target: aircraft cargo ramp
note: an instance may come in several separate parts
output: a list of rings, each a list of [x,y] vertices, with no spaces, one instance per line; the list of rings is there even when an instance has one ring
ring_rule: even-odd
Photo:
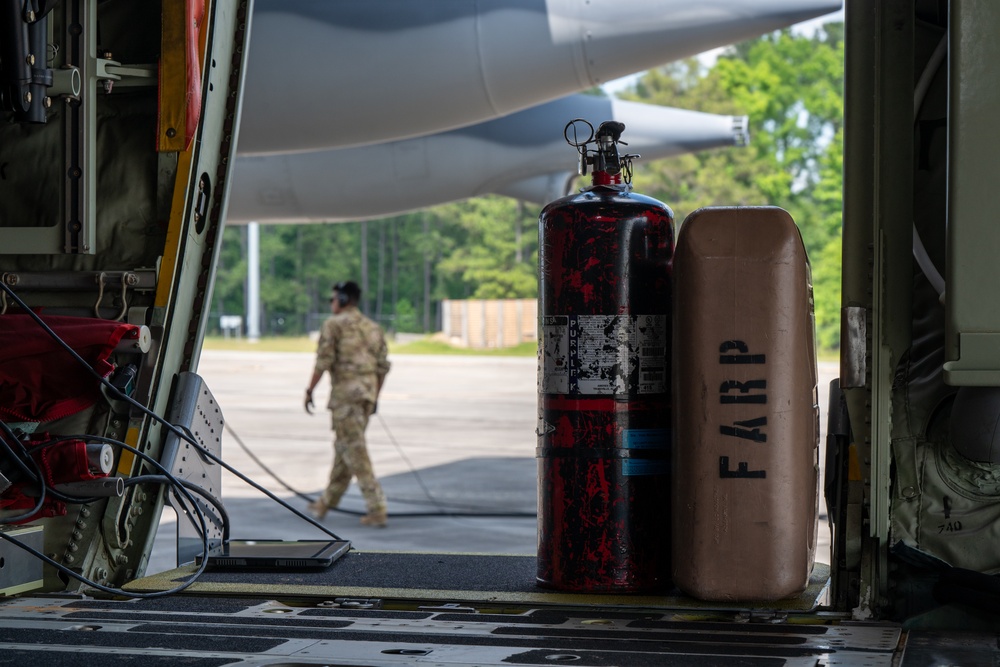
[[[855,626],[842,616],[817,612],[827,581],[828,567],[819,565],[805,594],[778,603],[704,604],[674,594],[664,596],[564,594],[534,587],[535,557],[508,555],[351,552],[325,570],[257,573],[207,572],[182,594],[162,599],[123,601],[59,598],[24,598],[0,606],[0,622],[4,627],[5,656],[30,647],[43,648],[56,665],[88,664],[99,655],[115,654],[116,664],[165,664],[216,665],[391,665],[395,664],[530,665],[570,662],[581,665],[891,665],[904,634],[898,626]],[[129,586],[130,593],[172,589],[195,570],[189,566],[137,580]],[[130,661],[116,661],[126,653]]]
[[[946,654],[949,664],[988,664],[994,648],[994,634],[941,635],[888,624],[859,623],[815,608],[825,587],[827,567],[819,565],[805,594],[777,604],[705,605],[677,596],[573,595],[541,591],[533,586],[534,556],[352,552],[321,573],[288,572],[255,575],[209,572],[183,594],[164,598],[124,601],[59,596],[13,599],[0,605],[3,656],[30,664],[88,666],[101,659],[116,665],[182,665],[202,667],[230,665],[544,665],[568,663],[583,666],[780,666],[853,665],[873,667],[937,665]],[[131,592],[170,588],[193,571],[181,568],[132,582]]]
[[[32,664],[91,665],[96,660],[112,660],[115,665],[192,665],[198,667],[230,665],[545,665],[567,663],[592,666],[697,666],[934,665],[945,651],[952,664],[986,664],[993,648],[993,635],[944,636],[920,631],[905,631],[897,625],[858,624],[843,616],[814,610],[826,583],[827,567],[819,565],[805,594],[777,604],[705,605],[677,596],[574,595],[540,591],[533,586],[535,557],[510,555],[422,554],[351,552],[322,573],[287,572],[255,575],[209,572],[183,594],[160,599],[120,601],[56,597],[15,599],[0,605],[3,654],[11,661],[19,657]],[[181,568],[133,582],[131,592],[170,588],[190,573],[192,568]]]

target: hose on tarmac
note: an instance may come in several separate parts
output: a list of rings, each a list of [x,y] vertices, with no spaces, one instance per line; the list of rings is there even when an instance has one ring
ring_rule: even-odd
[[[441,517],[489,518],[537,518],[537,512],[513,511],[505,512],[474,506],[462,506],[445,503],[434,497],[411,461],[395,438],[381,414],[375,414],[390,440],[430,503],[438,510],[433,512],[419,512],[389,513],[388,517],[395,518]],[[290,493],[308,502],[314,502],[316,498],[291,486],[257,456],[249,448],[227,421],[224,428],[234,439],[239,447],[265,472]],[[362,516],[367,512],[330,507],[330,510],[349,515]],[[388,498],[392,501],[419,505],[419,501]]]

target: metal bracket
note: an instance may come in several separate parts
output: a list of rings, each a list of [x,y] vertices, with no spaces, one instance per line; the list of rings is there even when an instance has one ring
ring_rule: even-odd
[[[221,437],[224,427],[224,418],[217,402],[202,378],[193,372],[182,372],[178,376],[171,404],[167,412],[167,419],[214,455],[221,456]],[[175,476],[197,485],[216,498],[221,499],[221,468],[189,442],[172,433],[168,433],[161,457],[161,464]],[[177,529],[177,566],[191,562],[203,549],[202,537],[195,524],[185,518],[194,514],[194,509],[175,496],[167,500],[178,514]],[[215,508],[199,495],[192,494],[206,520],[209,533],[209,548],[221,545],[223,538],[223,519]]]
[[[123,66],[120,62],[106,58],[96,58],[96,77],[98,81],[102,81],[105,92],[110,93],[115,85],[128,87],[141,86],[153,86],[157,84],[157,65],[131,65]]]

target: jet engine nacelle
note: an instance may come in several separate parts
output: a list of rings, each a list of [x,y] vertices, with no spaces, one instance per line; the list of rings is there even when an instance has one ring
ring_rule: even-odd
[[[261,222],[286,223],[346,221],[382,217],[443,203],[491,193],[511,194],[542,203],[553,190],[532,179],[574,171],[574,160],[563,138],[566,120],[576,117],[617,120],[628,126],[629,151],[641,154],[644,160],[746,143],[746,117],[723,116],[579,94],[490,122],[437,135],[356,148],[303,153],[238,157],[228,211],[229,223]]]
[[[256,0],[239,142],[240,154],[282,153],[358,146],[440,132],[493,119],[672,61],[749,38],[840,9],[841,0],[632,0],[624,5],[618,0],[374,0],[330,2],[326,0]]]

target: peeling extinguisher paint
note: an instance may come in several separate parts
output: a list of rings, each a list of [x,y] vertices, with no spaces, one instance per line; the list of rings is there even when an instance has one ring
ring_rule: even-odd
[[[538,494],[539,498],[538,585],[568,591],[635,592],[662,589],[670,584],[670,483],[670,266],[673,249],[673,214],[664,204],[619,185],[596,185],[547,205],[540,215]]]

